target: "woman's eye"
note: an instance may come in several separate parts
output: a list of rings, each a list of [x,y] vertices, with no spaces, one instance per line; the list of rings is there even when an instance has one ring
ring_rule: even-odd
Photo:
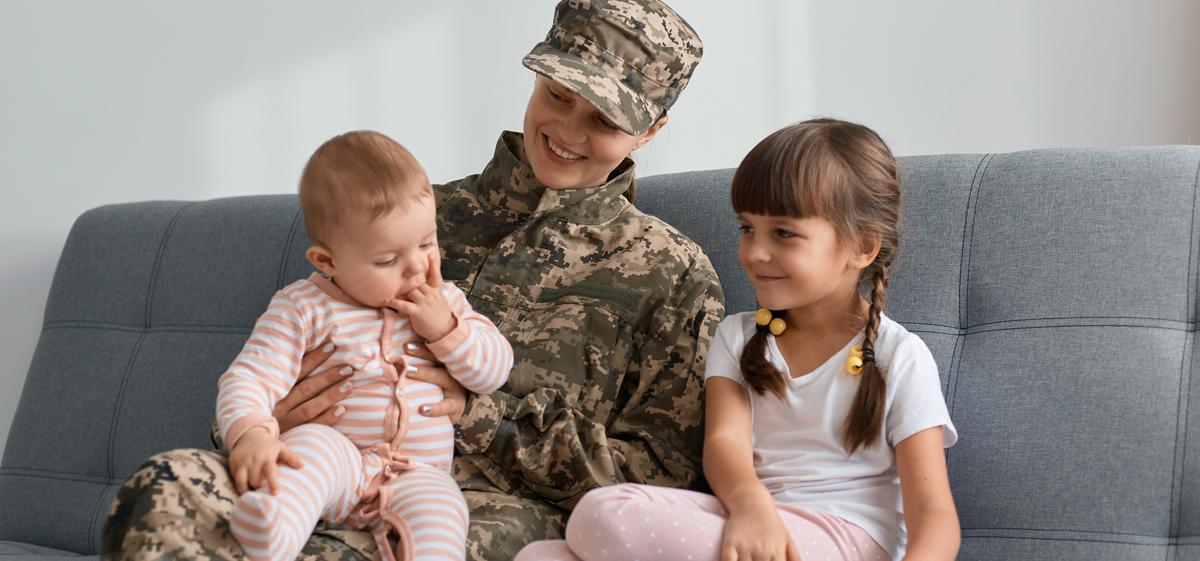
[[[558,101],[564,101],[565,99],[566,98],[562,96],[555,92],[551,90],[547,90],[550,97],[555,100]]]
[[[613,131],[620,130],[617,126],[604,118],[599,118],[598,120],[602,127],[608,130]]]

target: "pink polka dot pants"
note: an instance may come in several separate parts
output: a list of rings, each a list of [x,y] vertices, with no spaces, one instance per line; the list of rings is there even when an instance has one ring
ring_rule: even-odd
[[[626,559],[640,561],[674,560],[693,561],[719,561],[721,541],[728,513],[717,497],[698,492],[632,484],[624,484],[592,490],[577,505],[568,522],[565,540],[550,540],[531,543],[519,552],[514,561],[580,560],[591,561]],[[835,516],[782,505],[777,508],[804,561],[891,561],[890,556],[872,540],[864,530]]]

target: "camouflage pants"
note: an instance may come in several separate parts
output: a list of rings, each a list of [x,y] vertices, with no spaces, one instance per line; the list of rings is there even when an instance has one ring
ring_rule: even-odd
[[[244,561],[245,555],[228,528],[236,493],[227,465],[227,456],[218,453],[198,450],[176,450],[150,457],[123,485],[112,505],[104,529],[101,547],[102,559],[128,561],[163,561],[181,559]],[[528,541],[561,537],[567,516],[567,512],[540,501],[515,497],[500,493],[464,490],[471,517],[466,546],[468,559],[484,561],[510,560]],[[365,532],[317,530],[297,558],[304,561],[378,561],[380,556],[372,536]]]

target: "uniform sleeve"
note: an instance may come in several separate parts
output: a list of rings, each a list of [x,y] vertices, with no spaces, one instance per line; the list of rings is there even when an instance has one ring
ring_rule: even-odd
[[[691,486],[697,480],[703,436],[703,369],[713,334],[724,313],[723,295],[714,273],[708,268],[685,275],[678,301],[657,309],[646,340],[633,352],[625,377],[631,392],[621,411],[607,426],[572,407],[560,392],[550,388],[537,388],[521,400],[505,392],[471,396],[455,441],[461,453],[482,453],[553,504],[570,509],[592,487],[632,482],[679,488]]]
[[[304,320],[298,307],[286,294],[278,293],[272,300],[267,310],[258,320],[246,344],[226,373],[220,378],[217,405],[217,423],[227,445],[231,449],[248,429],[261,426],[277,437],[279,433],[279,424],[271,415],[274,404],[291,390],[299,375],[301,359],[306,346]]]
[[[450,304],[451,311],[458,320],[456,328],[441,339],[427,343],[428,347],[445,367],[451,376],[472,392],[484,394],[493,392],[504,384],[513,365],[513,351],[507,340],[490,320],[472,309],[463,292],[451,283],[444,283],[443,292]]]

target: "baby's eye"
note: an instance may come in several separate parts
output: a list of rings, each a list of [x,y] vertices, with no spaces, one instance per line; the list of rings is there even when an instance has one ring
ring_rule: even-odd
[[[392,259],[382,262],[377,262],[374,264],[378,267],[387,267],[392,265],[396,263],[396,259],[392,257]]]
[[[427,242],[420,245],[419,248],[422,250],[427,250],[434,246],[435,245],[431,242]]]

